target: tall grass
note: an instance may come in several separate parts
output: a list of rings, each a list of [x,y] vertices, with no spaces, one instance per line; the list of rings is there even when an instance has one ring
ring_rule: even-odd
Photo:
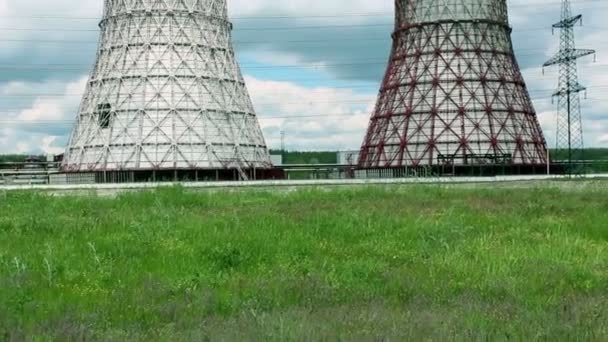
[[[608,336],[608,192],[602,183],[582,183],[572,188],[565,182],[559,188],[503,189],[428,186],[347,190],[303,190],[292,192],[190,192],[180,188],[125,194],[113,199],[93,196],[53,197],[31,192],[9,193],[0,198],[0,335],[10,339],[210,340],[461,339],[605,340]]]

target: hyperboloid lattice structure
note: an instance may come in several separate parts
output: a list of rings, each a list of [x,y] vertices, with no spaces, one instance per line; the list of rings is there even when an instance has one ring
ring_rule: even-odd
[[[396,0],[396,20],[392,51],[377,103],[361,151],[359,166],[363,168],[383,168],[452,165],[500,164],[532,166],[545,164],[547,160],[546,143],[513,51],[506,0]]]
[[[268,151],[255,113],[232,47],[231,38],[232,24],[228,21],[226,0],[105,0],[97,58],[87,86],[62,166],[66,171],[185,170],[233,169],[238,171],[271,167]]]

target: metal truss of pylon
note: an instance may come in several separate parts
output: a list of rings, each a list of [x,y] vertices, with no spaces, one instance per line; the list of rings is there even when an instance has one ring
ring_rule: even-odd
[[[100,24],[101,35],[96,62],[87,85],[64,159],[63,168],[67,172],[162,170],[190,170],[233,169],[246,179],[244,170],[271,168],[268,150],[232,47],[231,38],[232,24],[228,21],[226,0],[105,0],[103,18]]]
[[[523,165],[544,165],[547,160],[546,143],[512,47],[506,0],[396,0],[396,20],[392,50],[388,66],[362,147],[359,162],[360,168],[382,168],[432,166],[444,164],[457,165],[494,164]]]
[[[572,16],[570,0],[562,0],[561,20],[553,25],[553,29],[560,29],[560,48],[557,54],[544,64],[543,68],[559,64],[559,83],[558,90],[552,95],[558,98],[558,106],[556,136],[556,151],[567,151],[568,173],[572,174],[582,173],[584,170],[576,165],[574,161],[584,159],[584,143],[580,101],[580,93],[587,89],[578,82],[577,60],[582,57],[595,54],[595,50],[585,49],[576,49],[574,30],[574,26],[582,22],[582,15]]]

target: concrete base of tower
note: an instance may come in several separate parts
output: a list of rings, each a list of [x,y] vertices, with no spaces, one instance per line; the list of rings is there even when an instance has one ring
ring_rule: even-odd
[[[285,179],[284,172],[278,169],[178,169],[174,170],[165,169],[161,170],[120,170],[100,171],[64,172],[58,175],[60,177],[54,182],[69,184],[87,184],[126,183],[151,183],[174,182],[200,182],[223,181],[262,180]]]
[[[283,180],[304,179],[308,180],[339,179],[381,179],[404,178],[465,178],[507,176],[548,175],[556,175],[579,174],[583,172],[570,172],[574,169],[568,164],[564,162],[556,162],[549,165],[490,165],[486,164],[468,165],[446,165],[375,168],[360,168],[350,165],[321,165],[297,166],[285,166],[268,169],[246,169],[241,171],[233,169],[145,170],[100,171],[86,172],[62,172],[49,175],[49,183],[73,185],[82,184],[112,184],[135,183],[173,183],[177,182],[188,183],[197,182]],[[583,170],[588,169],[585,165],[580,165]]]
[[[381,168],[360,168],[354,171],[353,178],[396,178],[419,177],[489,177],[507,175],[544,175],[552,172],[552,167],[547,165],[526,165],[480,164],[474,165],[440,165],[418,166],[395,167]]]

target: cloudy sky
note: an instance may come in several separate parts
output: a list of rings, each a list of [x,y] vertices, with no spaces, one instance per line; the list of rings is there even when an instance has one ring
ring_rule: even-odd
[[[286,144],[289,149],[311,150],[330,149],[357,149],[361,143],[383,74],[390,47],[393,7],[393,0],[231,0],[229,5],[234,31],[235,47],[269,145],[274,148],[280,147],[281,130],[285,132]],[[98,35],[97,23],[101,14],[102,0],[0,0],[0,153],[57,153],[63,150],[94,58]],[[549,97],[557,83],[557,70],[549,69],[543,74],[540,65],[557,51],[559,36],[552,36],[550,25],[559,19],[559,0],[509,0],[511,23],[514,29],[513,39],[517,55],[549,143],[554,146],[555,108]],[[577,43],[579,48],[594,48],[598,50],[597,63],[590,56],[579,63],[579,75],[582,83],[588,86],[587,99],[583,101],[586,146],[608,146],[608,105],[604,100],[608,85],[608,24],[603,22],[608,15],[608,5],[605,0],[572,0],[574,11],[584,15],[584,27],[577,29]]]

